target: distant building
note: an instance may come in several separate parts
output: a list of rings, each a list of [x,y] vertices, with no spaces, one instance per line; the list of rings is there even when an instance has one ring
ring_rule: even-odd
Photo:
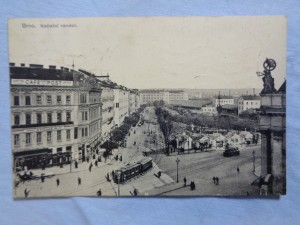
[[[217,107],[225,105],[234,105],[234,98],[231,96],[226,96],[222,95],[224,96],[216,96],[214,99],[215,107]]]
[[[261,143],[261,177],[264,184],[268,186],[268,194],[280,195],[281,194],[286,194],[286,82],[284,82],[277,92],[272,94],[261,94],[261,106],[259,110],[260,114],[260,121]]]
[[[189,100],[188,95],[186,92],[179,90],[172,90],[168,91],[169,93],[169,102],[168,102],[169,104],[175,101],[185,101]]]
[[[169,91],[163,90],[154,90],[149,89],[145,90],[140,90],[140,102],[141,104],[145,104],[152,103],[156,101],[163,101],[167,104],[173,103],[175,101],[184,100],[188,100],[188,95],[186,92],[179,90],[167,90]]]
[[[251,109],[259,109],[261,104],[261,97],[256,95],[244,95],[240,97],[238,101],[238,114],[240,114],[245,111]]]
[[[202,113],[204,114],[208,114],[212,115],[217,114],[217,108],[215,106],[209,105],[207,106],[202,107]]]

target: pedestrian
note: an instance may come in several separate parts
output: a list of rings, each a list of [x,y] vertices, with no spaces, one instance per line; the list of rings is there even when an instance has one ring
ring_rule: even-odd
[[[75,161],[75,166],[76,170],[78,167],[78,163],[79,162]]]
[[[119,160],[122,161],[122,155],[120,155]]]
[[[89,163],[89,157],[87,157],[87,163]]]
[[[237,167],[237,171],[239,174],[240,170],[239,167]]]
[[[115,173],[113,169],[112,172],[112,178],[114,178]]]
[[[27,198],[29,194],[30,190],[29,189],[28,191],[26,187],[24,191],[25,198]]]
[[[95,164],[95,166],[99,167],[98,166],[98,161],[96,159]]]
[[[81,185],[81,179],[82,178],[78,177],[78,185]]]
[[[186,184],[187,180],[185,176],[183,180],[184,180],[184,187],[186,187]]]
[[[41,174],[41,182],[44,183],[45,178],[44,174]]]
[[[136,187],[133,192],[135,197],[136,196],[137,196],[138,193]]]
[[[60,168],[63,168],[63,163],[61,161],[60,166]]]
[[[92,161],[89,167],[89,171],[91,172],[93,166]]]
[[[58,177],[56,180],[57,188],[60,184],[60,179]]]
[[[194,190],[194,183],[195,182],[191,181],[190,186],[191,190]]]
[[[216,179],[216,185],[219,185],[219,178],[218,177],[214,178]]]
[[[102,194],[101,187],[97,192],[97,196],[101,196]]]
[[[158,174],[158,178],[162,177],[161,176],[161,171],[159,171]]]
[[[216,184],[216,177],[214,175],[213,178],[212,177],[214,184]]]

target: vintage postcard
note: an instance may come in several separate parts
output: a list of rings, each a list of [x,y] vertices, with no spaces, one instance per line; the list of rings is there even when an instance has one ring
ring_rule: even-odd
[[[103,18],[37,19],[9,19],[9,65],[10,83],[12,172],[15,198],[90,196],[259,196],[286,194],[286,40],[287,19],[282,16],[256,17],[125,17]]]

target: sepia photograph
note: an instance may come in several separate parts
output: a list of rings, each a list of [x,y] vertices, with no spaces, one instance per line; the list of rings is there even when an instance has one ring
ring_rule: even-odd
[[[103,17],[95,18],[9,19],[8,28],[11,119],[11,150],[12,170],[14,199],[85,196],[97,197],[196,196],[278,196],[286,194],[286,63],[287,19],[283,16],[237,16],[233,17]]]

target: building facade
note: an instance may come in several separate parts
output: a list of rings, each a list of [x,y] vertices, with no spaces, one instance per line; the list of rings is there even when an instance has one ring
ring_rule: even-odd
[[[201,113],[206,114],[211,114],[212,115],[217,114],[217,108],[214,106],[205,106],[201,108]]]
[[[141,104],[145,104],[152,103],[156,101],[163,101],[167,104],[169,104],[175,101],[184,100],[188,100],[188,95],[186,92],[179,90],[172,90],[168,91],[164,90],[154,90],[149,89],[145,90],[140,90],[140,102]]]
[[[215,97],[214,102],[216,107],[222,106],[225,105],[233,105],[234,103],[234,98],[231,96],[220,96],[220,95],[217,97]]]
[[[139,95],[139,94],[137,90],[130,90],[129,97],[129,114],[133,114],[131,113],[135,112],[139,109],[140,105],[139,100],[140,102]]]
[[[102,85],[102,140],[107,140],[109,137],[109,133],[111,132],[115,125],[114,116],[114,89],[107,85]]]
[[[91,147],[95,147],[99,138],[97,127],[101,126],[100,122],[101,116],[100,103],[101,90],[95,81],[88,79],[81,73],[65,68],[58,69],[54,66],[49,66],[49,68],[45,68],[41,65],[30,64],[27,68],[24,63],[20,68],[12,63],[10,67],[11,93],[11,115],[12,137],[12,146],[14,162],[14,168],[30,168],[43,167],[57,165],[71,162],[71,160],[80,159],[89,155]]]
[[[249,109],[259,109],[261,105],[261,97],[256,95],[244,95],[240,97],[238,101],[238,114],[239,114]]]
[[[129,90],[125,89],[124,87],[118,86],[118,87],[114,89],[114,108],[115,106],[114,113],[114,120],[115,126],[120,126],[123,122],[126,116],[129,116]]]
[[[261,176],[263,183],[268,186],[267,194],[272,194],[277,195],[286,193],[286,83],[284,82],[280,89],[274,93],[268,94],[261,94],[261,106],[259,110],[260,116],[261,147]]]

